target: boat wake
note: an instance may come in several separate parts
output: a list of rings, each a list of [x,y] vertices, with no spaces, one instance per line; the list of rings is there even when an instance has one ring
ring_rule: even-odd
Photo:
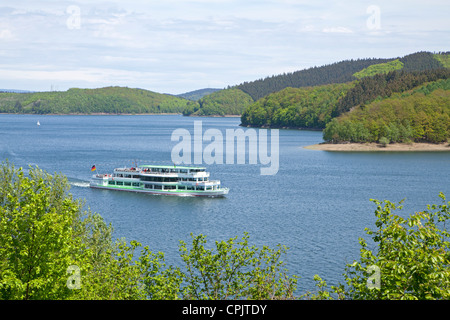
[[[90,185],[90,183],[86,181],[80,180],[69,180],[69,184],[72,186],[83,188],[88,188]]]

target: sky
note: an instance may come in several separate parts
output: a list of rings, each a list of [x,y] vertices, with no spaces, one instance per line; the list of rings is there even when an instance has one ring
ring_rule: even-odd
[[[108,86],[122,86],[145,89],[162,93],[178,94],[204,88],[222,88],[275,75],[333,63],[343,60],[365,58],[395,58],[419,51],[450,51],[450,2],[446,0],[381,0],[322,1],[318,0],[128,0],[71,0],[0,0],[0,88],[39,91],[62,91],[72,88],[98,88]]]

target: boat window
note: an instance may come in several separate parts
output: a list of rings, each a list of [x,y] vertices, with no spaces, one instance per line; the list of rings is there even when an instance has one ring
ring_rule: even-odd
[[[178,186],[178,190],[184,190],[187,188],[184,186]]]
[[[108,184],[111,185],[115,185],[115,181],[109,181]]]
[[[137,187],[141,186],[140,185],[138,182],[134,182],[133,181],[132,186]]]
[[[162,186],[160,185],[154,185],[154,189],[158,189],[161,190],[162,188]]]
[[[118,181],[117,180],[116,185],[123,185],[123,182],[122,181]]]

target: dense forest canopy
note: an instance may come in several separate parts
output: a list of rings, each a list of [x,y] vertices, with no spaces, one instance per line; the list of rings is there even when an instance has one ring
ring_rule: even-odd
[[[204,97],[205,96],[217,91],[221,90],[222,89],[210,88],[204,88],[206,89],[201,89],[188,92],[182,94],[178,94],[177,96],[183,98],[193,101],[196,101]]]
[[[217,91],[198,100],[198,102],[189,104],[189,105],[182,114],[186,115],[208,116],[215,115],[223,116],[226,115],[241,115],[244,109],[252,103],[254,102],[251,97],[240,89],[231,88],[228,89]]]
[[[388,72],[402,69],[404,65],[399,59],[397,59],[392,61],[384,63],[372,65],[358,72],[356,72],[353,76],[359,79],[372,76],[379,74],[388,73]]]
[[[244,82],[236,87],[247,93],[255,100],[257,100],[271,93],[277,92],[288,87],[296,88],[305,87],[316,86],[334,83],[340,83],[349,82],[355,79],[353,74],[374,64],[378,64],[387,62],[394,59],[359,59],[355,60],[342,61],[332,64],[319,67],[315,67],[290,73],[286,73],[250,82]]]
[[[393,71],[386,74],[378,74],[372,77],[366,77],[357,82],[353,88],[341,99],[337,103],[333,109],[333,117],[335,117],[346,112],[350,111],[353,107],[367,103],[379,97],[388,97],[397,92],[404,92],[424,83],[429,82],[436,81],[440,79],[447,79],[450,75],[450,69],[434,69],[431,70],[408,72],[402,70],[398,71]]]
[[[288,88],[260,99],[245,110],[241,117],[242,126],[286,127],[295,128],[323,129],[330,120],[349,111],[358,106],[366,104],[372,101],[389,97],[394,93],[400,93],[414,88],[424,83],[436,81],[440,79],[448,79],[450,75],[450,69],[437,69],[418,72],[393,71],[386,74],[378,74],[372,77],[367,77],[357,81],[341,84],[337,84],[304,88]]]
[[[337,118],[333,119],[326,127],[324,131],[324,140],[332,143],[347,142],[381,142],[385,143],[396,142],[404,143],[417,142],[424,142],[439,143],[448,141],[450,137],[450,79],[447,78],[425,84],[408,91],[396,93],[386,99],[378,99],[366,105],[361,105]]]
[[[326,65],[273,76],[249,82],[245,82],[239,85],[227,88],[239,89],[248,94],[255,102],[273,93],[279,92],[287,88],[297,88],[318,86],[332,84],[346,83],[383,73],[387,73],[391,71],[402,70],[407,72],[439,69],[448,66],[448,53],[417,52],[406,56],[388,59],[366,59],[348,60]],[[233,101],[233,97],[229,97],[224,99],[222,95],[234,95],[234,92],[227,90],[223,90],[222,94],[202,97],[208,99],[207,106],[214,105],[214,108],[210,108],[204,112],[199,111],[203,105],[192,106],[191,110],[186,110],[186,115],[197,114],[213,115],[234,114],[236,108],[232,102],[231,106],[228,102]],[[244,104],[247,102],[245,98]]]
[[[286,73],[250,82],[244,82],[236,87],[249,94],[255,101],[271,93],[279,91],[287,87],[291,87],[295,88],[313,86],[335,83],[340,83],[349,82],[362,77],[358,77],[358,73],[365,69],[371,70],[369,66],[382,65],[386,68],[391,69],[389,71],[401,69],[407,71],[419,71],[443,68],[443,63],[435,56],[441,56],[446,54],[435,54],[428,52],[417,52],[400,58],[382,59],[371,58],[367,59],[347,60],[319,67],[315,67],[290,73]],[[375,75],[372,73],[365,76]]]
[[[449,64],[449,53],[432,54],[425,52],[421,52],[378,64],[373,64],[355,73],[354,80],[340,84],[333,84],[303,88],[288,88],[268,95],[260,99],[244,110],[241,120],[243,126],[282,128],[324,129],[324,140],[331,142],[377,142],[381,140],[392,142],[443,142],[450,138],[449,121],[448,114],[449,110],[448,81],[450,75]]]
[[[241,116],[242,125],[247,126],[281,128],[281,127],[298,128],[323,128],[332,119],[332,108],[337,102],[341,98],[354,86],[354,82],[341,84],[334,84],[303,88],[287,88],[281,91],[267,96],[259,100],[247,108]]]
[[[181,113],[187,106],[188,100],[182,98],[141,89],[135,89],[123,87],[106,87],[97,89],[81,89],[75,88],[64,91],[38,92],[32,93],[0,93],[0,113],[20,113],[43,114],[63,114],[76,113],[83,114],[96,113],[117,114],[140,113]]]

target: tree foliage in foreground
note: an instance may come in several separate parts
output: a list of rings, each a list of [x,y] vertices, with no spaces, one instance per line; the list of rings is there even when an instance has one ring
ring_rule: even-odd
[[[202,235],[193,238],[192,247],[189,251],[186,243],[182,241],[180,249],[182,259],[186,267],[185,279],[186,285],[183,290],[183,298],[188,299],[213,299],[217,300],[230,299],[289,299],[294,297],[294,292],[296,288],[297,278],[287,276],[287,272],[282,269],[284,264],[280,257],[286,253],[286,247],[279,245],[277,250],[265,246],[261,249],[254,246],[249,246],[248,241],[249,235],[245,234],[241,241],[237,241],[237,237],[224,241],[215,241],[215,248],[207,249],[206,237]]]
[[[450,299],[450,234],[448,228],[448,220],[450,220],[450,202],[446,202],[445,196],[441,192],[442,205],[429,205],[425,211],[417,212],[406,217],[393,212],[403,208],[402,203],[396,204],[389,201],[372,200],[377,206],[375,213],[376,219],[375,229],[365,228],[366,233],[371,237],[371,242],[360,237],[360,259],[354,261],[346,266],[344,275],[346,283],[327,290],[325,281],[316,275],[317,286],[321,290],[316,294],[308,295],[309,298],[322,299],[330,299],[334,294],[341,299],[368,300],[427,300]]]
[[[166,266],[162,252],[154,253],[136,241],[112,240],[112,227],[107,225],[99,215],[84,211],[82,202],[72,199],[66,177],[62,175],[51,175],[37,168],[30,168],[27,177],[22,168],[17,169],[6,161],[0,165],[0,299],[109,299],[172,299],[333,299],[450,299],[450,246],[447,222],[450,218],[450,205],[441,193],[443,204],[428,206],[428,210],[405,217],[393,213],[399,206],[387,201],[377,201],[375,230],[365,229],[372,241],[360,239],[360,259],[346,266],[344,277],[345,283],[328,289],[326,282],[316,275],[318,292],[296,296],[297,276],[289,276],[282,258],[287,252],[287,248],[280,245],[276,248],[249,246],[247,233],[239,241],[237,237],[224,241],[216,241],[214,245],[208,244],[205,235],[192,236],[192,246],[181,240],[179,249],[183,267]],[[377,269],[379,277],[373,286],[373,273]]]
[[[347,266],[347,282],[349,286],[347,294],[352,299],[405,299],[412,300],[439,299],[450,299],[450,235],[446,224],[450,217],[450,203],[446,203],[444,194],[440,194],[444,204],[428,206],[428,210],[415,213],[405,218],[398,214],[393,214],[394,210],[402,209],[402,205],[397,205],[389,201],[374,201],[377,206],[375,213],[377,218],[375,230],[366,228],[367,234],[372,237],[373,242],[378,244],[377,251],[373,251],[365,240],[360,239],[361,251],[361,259]],[[380,290],[367,285],[367,276],[373,274],[367,270],[375,265],[380,271]]]
[[[83,205],[69,194],[69,185],[65,177],[57,174],[51,175],[37,168],[30,168],[27,177],[22,168],[17,169],[7,162],[0,165],[0,299],[171,299],[280,298],[291,297],[295,289],[296,279],[287,277],[281,270],[283,264],[281,257],[287,250],[282,246],[277,249],[249,247],[247,234],[239,243],[236,237],[227,241],[216,242],[216,251],[206,249],[206,238],[202,235],[193,237],[191,250],[184,241],[180,243],[180,254],[186,265],[185,270],[176,267],[166,266],[163,252],[154,253],[136,241],[112,240],[112,227],[107,225],[100,216],[83,210]]]

